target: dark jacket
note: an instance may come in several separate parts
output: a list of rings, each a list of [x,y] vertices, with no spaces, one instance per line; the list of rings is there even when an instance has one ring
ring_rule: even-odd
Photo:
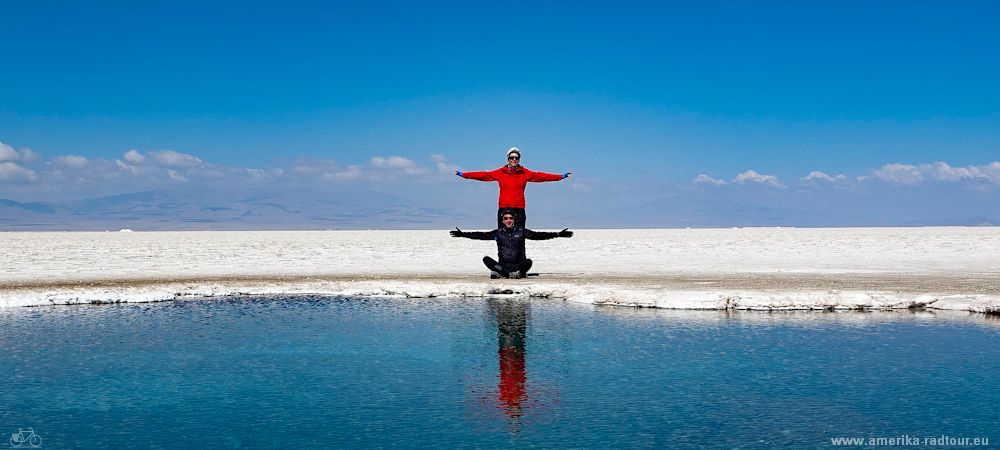
[[[538,240],[546,240],[555,238],[560,236],[558,232],[548,232],[534,231],[516,226],[511,228],[501,228],[486,232],[461,232],[460,237],[481,240],[496,240],[498,248],[498,258],[500,263],[518,263],[526,260],[525,239]]]

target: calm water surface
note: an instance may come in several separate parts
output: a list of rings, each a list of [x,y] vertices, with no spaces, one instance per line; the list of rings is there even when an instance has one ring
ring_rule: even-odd
[[[976,314],[888,313],[772,313],[678,312],[569,304],[554,300],[492,299],[382,299],[311,297],[286,297],[185,301],[150,304],[0,309],[0,444],[7,446],[11,434],[30,427],[42,440],[42,448],[413,447],[699,447],[759,448],[828,446],[832,437],[955,436],[988,437],[995,447],[1000,440],[1000,320]]]

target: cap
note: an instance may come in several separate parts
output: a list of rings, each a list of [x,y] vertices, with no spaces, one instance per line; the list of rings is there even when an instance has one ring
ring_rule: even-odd
[[[507,154],[508,158],[512,153],[517,153],[519,157],[521,155],[521,151],[516,147],[512,147],[508,150]]]

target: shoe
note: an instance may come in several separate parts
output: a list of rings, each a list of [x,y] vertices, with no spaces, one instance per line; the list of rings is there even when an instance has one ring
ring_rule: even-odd
[[[514,279],[518,279],[522,278],[522,275],[521,271],[515,271],[510,273],[510,278]]]
[[[495,271],[491,271],[490,278],[492,279],[496,279],[501,278],[501,276],[499,272]]]

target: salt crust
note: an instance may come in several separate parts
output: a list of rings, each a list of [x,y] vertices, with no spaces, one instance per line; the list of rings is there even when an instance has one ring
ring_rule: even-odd
[[[228,296],[305,295],[422,298],[513,296],[556,299],[579,303],[687,310],[827,310],[910,309],[918,308],[991,313],[1000,312],[1000,296],[987,294],[958,295],[875,291],[820,291],[684,290],[593,285],[580,286],[564,283],[498,281],[471,283],[381,280],[377,281],[297,282],[271,283],[247,282],[161,283],[107,287],[76,286],[9,289],[0,294],[0,307],[117,303],[132,303],[215,298]]]
[[[485,280],[480,257],[495,253],[492,243],[450,238],[445,231],[168,232],[96,233],[0,233],[0,307],[127,302],[147,302],[240,295],[312,294],[349,296],[466,297],[505,295],[559,299],[580,303],[680,309],[749,310],[929,309],[1000,313],[1000,228],[929,227],[808,229],[782,228],[631,230],[577,230],[574,238],[529,243],[528,251],[542,277],[523,280]]]

